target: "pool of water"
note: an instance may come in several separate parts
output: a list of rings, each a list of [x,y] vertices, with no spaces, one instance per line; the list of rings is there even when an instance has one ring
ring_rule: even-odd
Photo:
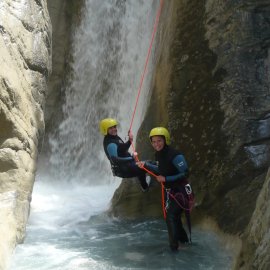
[[[13,255],[10,270],[59,270],[114,269],[184,269],[188,270],[213,269],[225,270],[231,267],[231,256],[222,246],[217,237],[213,233],[193,228],[193,244],[182,245],[177,253],[171,253],[168,244],[168,238],[165,221],[161,219],[136,220],[130,221],[111,218],[106,215],[110,200],[116,187],[107,185],[92,187],[64,184],[52,184],[37,182],[33,193],[32,208],[24,244],[18,245]]]

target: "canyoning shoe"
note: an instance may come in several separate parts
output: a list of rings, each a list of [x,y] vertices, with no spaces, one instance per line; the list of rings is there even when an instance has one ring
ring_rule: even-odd
[[[147,174],[146,177],[146,182],[148,186],[149,187],[150,187],[151,181],[151,176]]]
[[[147,192],[149,190],[149,186],[146,180],[142,181],[140,181],[141,190],[144,192]]]
[[[141,188],[142,192],[148,192],[149,188],[148,185],[142,185],[141,183]]]
[[[189,243],[189,240],[186,232],[184,228],[179,226],[178,235],[179,233],[178,239],[182,244],[186,244]]]

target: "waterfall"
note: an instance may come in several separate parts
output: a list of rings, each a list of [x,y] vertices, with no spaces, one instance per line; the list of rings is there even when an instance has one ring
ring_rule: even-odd
[[[99,132],[99,120],[109,117],[116,118],[119,122],[119,134],[122,138],[126,136],[132,116],[132,111],[135,104],[137,92],[147,53],[159,1],[119,0],[102,1],[96,0],[87,0],[85,6],[81,25],[74,33],[72,54],[73,62],[71,63],[72,73],[64,90],[65,98],[63,109],[64,118],[58,129],[50,139],[52,153],[50,157],[50,165],[57,174],[57,178],[95,185],[110,182],[112,177],[110,169],[103,150],[103,137]],[[149,64],[142,91],[132,131],[135,135],[146,109],[151,77],[151,72],[153,64],[153,60]]]

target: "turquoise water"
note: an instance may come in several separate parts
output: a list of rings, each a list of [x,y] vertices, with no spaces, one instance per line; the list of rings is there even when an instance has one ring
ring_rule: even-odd
[[[69,229],[55,230],[57,231],[35,229],[30,227],[28,231],[28,236],[24,245],[19,246],[16,251],[15,259],[11,269],[15,270],[46,269],[137,269],[225,269],[230,269],[231,258],[221,247],[215,236],[210,233],[194,230],[192,244],[181,246],[179,252],[173,254],[168,248],[166,227],[163,220],[152,220],[132,222],[116,220],[113,220],[103,215],[92,216],[89,221],[79,224],[75,227]]]
[[[61,270],[112,269],[197,269],[218,269],[222,270],[230,269],[231,257],[221,246],[220,242],[214,234],[194,228],[193,233],[193,244],[183,245],[177,253],[173,253],[169,250],[166,226],[163,219],[155,219],[131,221],[126,221],[110,218],[105,214],[112,194],[111,187],[74,187],[69,185],[49,186],[41,183],[37,183],[33,194],[32,211],[27,229],[27,234],[24,244],[18,246],[12,259],[11,270]]]

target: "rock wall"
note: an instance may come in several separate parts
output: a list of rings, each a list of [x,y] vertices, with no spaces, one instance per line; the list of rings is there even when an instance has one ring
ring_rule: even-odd
[[[158,37],[160,54],[155,75],[153,79],[153,88],[150,106],[138,136],[138,151],[142,159],[154,157],[148,139],[149,132],[153,126],[167,126],[171,133],[173,144],[185,154],[191,170],[191,180],[196,196],[196,207],[193,212],[193,218],[197,223],[204,222],[206,218],[216,223],[218,228],[224,232],[242,238],[254,212],[256,199],[263,187],[270,159],[270,148],[269,73],[270,24],[268,19],[270,15],[270,1],[237,0],[221,1],[198,1],[194,0],[184,1],[165,1]],[[148,211],[145,200],[151,200],[151,208],[160,195],[159,186],[155,184],[149,194],[140,194],[131,196],[127,188],[120,186],[113,199],[111,213],[124,217],[140,217]],[[134,212],[134,198],[141,201]],[[258,244],[263,242],[258,239],[253,246],[254,253]],[[124,198],[129,197],[128,201],[122,200],[120,194],[125,194]],[[159,202],[156,207],[160,209],[160,217],[162,213]],[[269,210],[265,201],[265,212]],[[270,253],[268,248],[265,244],[266,252]],[[266,265],[259,269],[268,269]]]
[[[46,131],[44,139],[42,151],[39,156],[38,169],[41,173],[45,172],[47,173],[50,168],[51,164],[49,163],[51,151],[51,146],[48,141],[51,133],[54,133],[63,117],[62,107],[65,97],[65,93],[64,89],[69,81],[71,72],[71,67],[70,63],[73,61],[71,52],[72,50],[72,38],[74,29],[80,21],[81,15],[81,11],[84,5],[84,0],[47,0],[49,14],[51,19],[52,27],[52,71],[49,77],[47,87],[45,109],[45,119]]]
[[[48,9],[52,24],[52,65],[53,69],[48,81],[48,89],[46,99],[45,121],[46,123],[46,133],[54,128],[56,122],[62,117],[61,112],[61,105],[64,95],[63,89],[66,83],[70,67],[69,63],[72,61],[72,57],[70,53],[72,46],[72,38],[73,28],[80,20],[81,10],[85,0],[47,0],[48,5]]]
[[[257,199],[255,211],[254,211],[250,222],[245,232],[242,237],[243,241],[242,249],[236,265],[235,270],[239,269],[240,270],[248,269],[265,270],[270,268],[270,229],[270,171],[269,169],[265,182]]]
[[[35,175],[38,152],[41,148],[44,137],[44,125],[46,121],[46,135],[53,127],[55,122],[61,115],[60,105],[64,95],[61,90],[69,70],[70,53],[71,47],[72,27],[80,20],[80,11],[84,0],[42,0],[38,1],[28,0],[17,2],[10,0],[3,0],[0,4],[0,57],[1,61],[0,76],[0,177],[0,211],[1,217],[8,217],[0,225],[2,240],[0,246],[0,269],[5,269],[9,256],[16,245],[24,240],[25,228],[29,213],[29,206]]]
[[[51,70],[51,24],[45,0],[36,1],[32,0],[19,1],[7,0],[1,0],[0,5],[0,120],[0,214],[1,218],[0,227],[1,238],[0,247],[0,269],[6,269],[9,258],[16,244],[23,241],[26,223],[28,218],[32,189],[34,181],[38,151],[41,147],[44,130],[44,117],[45,93],[48,76]]]

